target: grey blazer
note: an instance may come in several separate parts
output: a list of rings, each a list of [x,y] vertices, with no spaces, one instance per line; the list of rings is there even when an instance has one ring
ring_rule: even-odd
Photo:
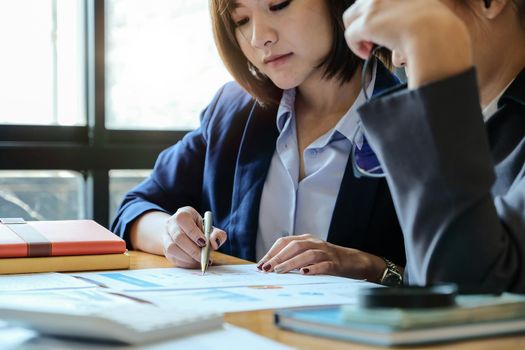
[[[407,254],[406,276],[410,284],[423,285],[439,282],[456,282],[462,291],[504,291],[525,292],[525,68],[516,78],[500,99],[497,113],[484,125],[481,112],[475,70],[472,69],[459,75],[412,90],[391,90],[361,107],[359,111],[370,143],[385,170],[403,232]]]

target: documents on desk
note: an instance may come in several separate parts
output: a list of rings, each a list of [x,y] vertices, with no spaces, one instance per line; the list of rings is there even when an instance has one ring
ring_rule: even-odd
[[[16,328],[0,330],[0,348],[4,349],[45,350],[156,350],[170,350],[174,349],[181,350],[215,350],[219,348],[231,350],[245,350],[248,348],[251,350],[292,350],[289,347],[253,333],[244,329],[227,324],[222,328],[205,333],[201,333],[171,340],[136,346],[118,346],[114,344],[106,345],[102,343],[84,343],[55,338],[39,337],[27,330]]]
[[[309,276],[294,272],[285,274],[267,273],[257,270],[255,263],[246,265],[233,265],[211,266],[204,277],[199,270],[193,270],[177,268],[163,268],[105,272],[83,273],[73,274],[87,280],[91,280],[97,284],[108,288],[123,291],[181,290],[188,289],[257,286],[269,285],[270,286],[333,283],[347,283],[350,279],[325,275]]]
[[[222,327],[223,321],[222,314],[214,313],[204,310],[194,310],[190,312],[172,309],[168,311],[151,304],[141,302],[125,297],[106,292],[101,288],[82,290],[73,290],[20,292],[0,295],[0,316],[11,324],[31,328],[45,334],[71,337],[83,339],[92,339],[130,344],[139,344],[176,338],[199,332],[203,332]]]
[[[126,292],[126,295],[149,301],[164,308],[185,308],[193,310],[208,310],[221,313],[248,311],[317,305],[352,304],[356,302],[356,293],[357,289],[368,284],[358,281],[349,281],[345,283],[312,284],[302,285],[261,286],[220,288],[206,288],[193,290],[134,292]]]
[[[71,275],[47,274],[48,278],[63,277],[63,283],[48,284],[48,290],[26,290],[34,280],[36,286],[45,284],[42,275],[4,276],[0,278],[19,278],[18,282],[27,287],[0,293],[0,317],[47,334],[62,335],[134,343],[160,341],[168,337],[184,336],[194,332],[206,331],[222,326],[222,313],[308,305],[329,305],[355,302],[355,290],[369,283],[330,276],[306,276],[296,273],[281,274],[260,272],[254,265],[212,266],[203,277],[200,271],[174,268],[79,273]],[[57,288],[68,286],[72,289],[52,289]],[[79,283],[71,283],[71,278]]]
[[[165,309],[149,304],[139,303],[135,300],[118,295],[100,288],[93,289],[21,292],[3,295],[0,299],[0,315],[9,320],[15,325],[28,326],[45,334],[66,336],[74,340],[60,340],[43,337],[36,337],[37,333],[25,332],[18,328],[4,329],[4,336],[0,330],[0,348],[11,347],[16,340],[14,334],[18,337],[23,348],[40,349],[98,349],[105,348],[103,343],[80,343],[79,339],[92,339],[107,341],[115,341],[132,345],[117,346],[112,342],[107,349],[172,349],[175,345],[177,349],[215,349],[218,344],[229,349],[244,349],[249,345],[251,350],[260,349],[280,349],[284,350],[289,348],[241,329],[222,324],[222,315],[211,313],[206,310]]]
[[[82,288],[93,288],[93,284],[74,277],[69,275],[57,273],[40,273],[36,274],[6,275],[0,275],[0,294],[6,292],[24,291],[45,290],[61,289]]]

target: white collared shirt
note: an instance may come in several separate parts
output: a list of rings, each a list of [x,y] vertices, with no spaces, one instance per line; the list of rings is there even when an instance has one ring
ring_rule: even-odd
[[[483,118],[485,123],[497,112],[498,108],[498,104],[501,97],[508,88],[512,83],[515,80],[513,79],[487,106],[482,110]]]
[[[336,201],[351,149],[351,144],[358,122],[357,108],[366,101],[362,91],[351,107],[339,121],[334,128],[318,138],[303,151],[305,177],[298,183],[300,165],[297,138],[295,108],[296,89],[284,91],[277,114],[277,126],[279,134],[267,177],[265,181],[260,204],[256,248],[257,261],[261,259],[272,246],[278,238],[289,235],[299,235],[308,233],[326,241]],[[376,71],[374,68],[371,82],[367,88],[368,96],[372,94],[375,85]],[[356,143],[363,137],[357,136]]]

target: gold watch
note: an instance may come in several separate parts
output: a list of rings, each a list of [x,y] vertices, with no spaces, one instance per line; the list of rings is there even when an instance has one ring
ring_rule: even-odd
[[[396,264],[387,259],[383,257],[383,259],[386,263],[386,267],[379,282],[383,285],[390,286],[400,286],[403,282],[403,278],[402,274]]]

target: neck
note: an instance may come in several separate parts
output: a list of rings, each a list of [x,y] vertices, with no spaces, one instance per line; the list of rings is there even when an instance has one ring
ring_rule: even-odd
[[[315,115],[321,118],[336,115],[342,116],[348,111],[359,94],[361,87],[359,70],[358,68],[350,81],[342,84],[338,79],[334,78],[327,80],[320,77],[316,79],[311,78],[298,87],[296,99],[296,109],[303,111],[307,111],[309,115]]]
[[[490,45],[484,46],[487,48],[485,52],[481,52],[476,56],[483,58],[476,63],[479,84],[480,88],[480,95],[482,108],[484,108],[500,94],[512,81],[524,67],[525,57],[525,45],[518,44],[525,42],[525,32],[521,27],[511,26],[507,26],[502,32],[494,31],[494,37],[489,40],[497,46]],[[511,14],[515,17],[515,12]]]
[[[482,109],[484,108],[498,96],[512,81],[524,67],[522,62],[525,62],[525,54],[519,62],[504,62],[507,61],[515,61],[511,57],[507,57],[507,60],[500,60],[498,66],[490,70],[484,70],[478,66],[478,79],[480,87],[480,96]]]

